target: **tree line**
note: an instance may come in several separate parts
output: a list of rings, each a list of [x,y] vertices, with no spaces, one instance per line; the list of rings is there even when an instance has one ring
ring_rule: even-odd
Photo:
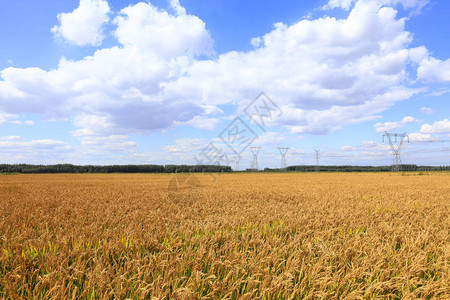
[[[190,173],[209,172],[232,172],[231,166],[205,165],[107,165],[103,166],[93,165],[76,165],[68,164],[46,165],[16,164],[0,164],[0,173]]]
[[[106,165],[102,166],[96,165],[79,165],[67,164],[45,165],[17,164],[0,164],[0,173],[80,173],[201,173],[234,172],[230,166],[207,165]],[[392,166],[364,166],[338,165],[328,166],[322,165],[318,168],[320,172],[388,172],[392,170]],[[290,166],[285,169],[273,168],[266,168],[261,172],[316,172],[316,165],[297,165],[295,166]],[[412,164],[403,164],[400,171],[450,171],[450,166],[419,166]],[[256,170],[248,169],[243,172],[253,172]]]
[[[392,166],[362,166],[342,165],[322,166],[321,164],[318,168],[320,172],[388,172],[392,170]],[[418,166],[414,164],[403,164],[399,166],[401,171],[450,171],[450,166]],[[303,172],[315,172],[317,167],[314,165],[299,165],[295,166],[290,166],[286,168],[286,171]],[[265,171],[270,171],[271,169],[266,168]]]

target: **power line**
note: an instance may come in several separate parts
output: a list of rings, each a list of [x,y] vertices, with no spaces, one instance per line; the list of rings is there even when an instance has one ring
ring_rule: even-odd
[[[446,152],[450,151],[450,148],[445,148],[443,149],[435,149],[429,150],[421,149],[410,151],[404,152],[404,154],[408,154],[423,153],[435,153]]]
[[[412,143],[445,143],[450,142],[450,140],[434,140],[416,141],[413,140],[409,142]]]

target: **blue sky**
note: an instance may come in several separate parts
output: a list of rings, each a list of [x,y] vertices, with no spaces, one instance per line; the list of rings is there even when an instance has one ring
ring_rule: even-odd
[[[222,164],[234,165],[234,156],[240,154],[240,168],[250,167],[251,150],[236,144],[251,136],[250,146],[263,147],[259,155],[259,167],[279,167],[281,158],[276,147],[290,147],[287,157],[288,165],[315,164],[314,148],[321,149],[320,164],[387,165],[393,163],[389,143],[382,140],[383,132],[408,133],[410,142],[403,144],[403,163],[435,165],[450,165],[450,42],[449,1],[405,0],[254,1],[159,0],[150,2],[93,0],[69,1],[0,1],[0,159],[0,163],[155,164],[177,163],[194,164],[202,157],[204,163],[216,163],[217,155],[204,156],[211,145],[222,155]],[[263,117],[264,126],[257,125],[259,115],[244,113],[265,103],[272,103],[271,114]],[[236,116],[245,123],[247,136],[240,140],[230,136]],[[268,98],[256,98],[263,91]]]

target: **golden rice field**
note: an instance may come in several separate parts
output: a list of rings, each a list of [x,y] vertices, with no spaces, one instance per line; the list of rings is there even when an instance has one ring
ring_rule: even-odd
[[[140,299],[144,298],[167,299],[302,299],[450,299],[450,173],[445,173],[279,174],[251,174],[197,175],[188,181],[199,187],[182,184],[187,177],[178,177],[179,187],[173,185],[168,194],[167,188],[174,175],[83,174],[79,175],[22,175],[0,176],[0,298],[13,299],[79,299]]]

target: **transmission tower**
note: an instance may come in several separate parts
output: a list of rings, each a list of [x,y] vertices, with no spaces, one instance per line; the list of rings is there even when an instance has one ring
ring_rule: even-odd
[[[406,137],[409,144],[409,137],[406,133],[406,132],[402,134],[392,133],[388,133],[386,130],[383,136],[383,143],[384,141],[384,137],[387,137],[393,153],[393,163],[392,168],[391,170],[396,172],[401,171],[401,165],[402,163],[400,154],[402,146],[404,142],[404,141]],[[400,140],[400,142],[397,141]]]
[[[241,159],[240,155],[236,155],[234,158],[235,162],[235,171],[239,171],[240,166],[239,165],[240,157]]]
[[[289,147],[278,147],[278,149],[281,155],[281,169],[284,170],[286,169],[286,155],[289,149]]]
[[[251,151],[253,155],[252,163],[251,164],[251,168],[257,170],[259,169],[258,164],[258,160],[257,156],[259,152],[262,148],[260,147],[250,147]]]
[[[315,149],[316,155],[316,162],[315,171],[318,172],[319,172],[320,168],[319,159],[319,155],[320,149]]]

